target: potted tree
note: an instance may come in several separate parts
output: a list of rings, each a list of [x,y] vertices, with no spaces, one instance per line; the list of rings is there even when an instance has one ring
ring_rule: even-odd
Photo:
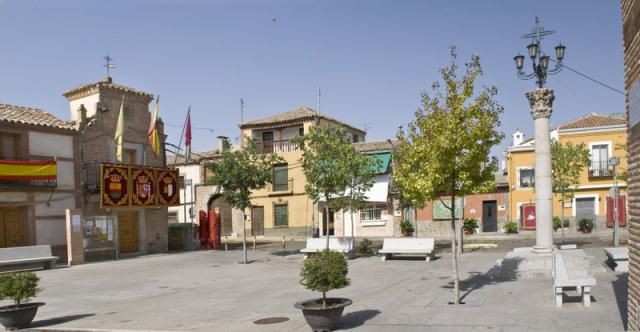
[[[592,230],[593,226],[593,222],[591,219],[585,218],[583,218],[579,220],[578,223],[579,230],[585,234],[590,233]]]
[[[327,298],[326,293],[331,290],[343,288],[349,285],[351,281],[347,278],[348,268],[347,261],[342,253],[326,249],[323,251],[310,257],[304,261],[300,274],[301,278],[300,283],[308,289],[322,293],[322,298],[308,300],[295,303],[295,307],[302,310],[305,319],[313,331],[329,331],[334,329],[343,312],[344,308],[352,303],[351,299],[341,298]]]
[[[463,224],[464,234],[467,235],[471,235],[478,226],[477,220],[473,218],[465,218]]]
[[[9,273],[0,275],[0,300],[11,299],[15,304],[0,307],[0,323],[8,330],[20,329],[29,327],[35,316],[39,307],[45,303],[33,302],[27,302],[32,298],[41,290],[37,287],[39,279],[35,273],[31,272],[19,272],[17,273]]]
[[[404,237],[408,237],[413,235],[414,230],[413,226],[410,221],[406,220],[405,220],[401,222],[400,225],[401,232]]]

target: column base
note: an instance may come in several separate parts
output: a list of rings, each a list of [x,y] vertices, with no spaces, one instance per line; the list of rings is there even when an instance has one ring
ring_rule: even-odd
[[[554,245],[553,245],[549,247],[547,246],[534,246],[532,252],[539,256],[551,256],[555,247]]]

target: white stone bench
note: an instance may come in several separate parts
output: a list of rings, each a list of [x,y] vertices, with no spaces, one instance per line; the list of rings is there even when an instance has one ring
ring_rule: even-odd
[[[51,246],[49,245],[37,245],[35,246],[28,246],[4,248],[0,248],[0,266],[21,265],[39,263],[43,263],[44,269],[51,269],[59,258],[59,257],[52,255]]]
[[[568,270],[561,254],[554,253],[553,258],[553,277],[554,283],[553,287],[554,291],[556,307],[562,307],[564,288],[575,288],[577,292],[582,298],[583,305],[586,307],[590,307],[591,299],[591,287],[596,286],[596,279],[587,274]]]
[[[614,271],[619,272],[628,272],[629,268],[628,263],[629,265],[629,251],[627,247],[614,247],[610,248],[603,248],[611,263],[613,263]]]
[[[345,238],[329,237],[329,250],[334,251],[340,252],[344,254],[349,258],[353,255],[353,242],[351,238]],[[320,238],[307,238],[306,247],[300,250],[300,252],[305,254],[305,260],[309,254],[317,253],[326,249],[326,237],[322,237]]]
[[[384,255],[381,260],[384,261],[389,258],[394,254],[421,255],[425,255],[427,263],[434,255],[435,242],[433,238],[411,238],[408,237],[404,238],[384,238],[383,243],[383,247],[377,252]]]

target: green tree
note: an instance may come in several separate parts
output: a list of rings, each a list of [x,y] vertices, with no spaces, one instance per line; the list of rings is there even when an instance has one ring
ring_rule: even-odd
[[[565,199],[572,197],[577,187],[580,183],[580,177],[582,170],[588,165],[590,153],[583,143],[575,145],[570,142],[564,144],[552,139],[551,149],[552,159],[552,180],[553,192],[560,194],[561,208],[561,220],[560,224],[561,230],[561,241],[564,242],[564,207]]]
[[[500,124],[499,118],[504,108],[496,102],[497,89],[493,87],[486,87],[476,94],[476,80],[483,73],[479,59],[476,55],[466,65],[466,70],[462,78],[457,77],[456,49],[451,47],[451,64],[441,70],[444,92],[437,82],[432,85],[433,95],[422,92],[422,107],[415,112],[415,120],[409,123],[407,132],[400,131],[395,155],[396,161],[393,178],[403,199],[415,206],[421,206],[425,201],[439,199],[441,195],[451,196],[450,206],[442,202],[451,213],[453,279],[454,287],[454,304],[460,304],[457,246],[456,226],[455,205],[456,197],[488,191],[495,187],[494,173],[497,168],[496,159],[488,157],[492,148],[502,142],[503,134],[496,131]]]
[[[326,249],[310,257],[304,261],[300,274],[300,283],[308,289],[322,293],[322,304],[324,309],[326,306],[326,293],[331,290],[343,288],[349,285],[351,281],[347,278],[348,270],[348,265],[346,259],[342,253]]]
[[[229,143],[225,142],[220,157],[217,161],[213,162],[208,165],[214,175],[210,179],[211,183],[218,186],[218,191],[222,193],[222,196],[231,207],[241,210],[244,216],[245,210],[252,206],[250,198],[252,191],[265,187],[267,183],[272,183],[273,179],[273,165],[283,160],[275,154],[258,154],[255,145],[251,139],[247,138],[247,143],[243,149],[235,150],[231,149]],[[246,235],[246,228],[243,220],[243,243],[244,263],[247,264]]]
[[[344,208],[349,205],[361,206],[366,188],[370,188],[372,184],[373,173],[375,169],[371,164],[371,159],[358,153],[350,142],[347,133],[343,128],[331,125],[321,125],[312,127],[304,136],[296,137],[293,142],[303,147],[303,154],[301,158],[302,168],[306,178],[305,191],[316,204],[322,199],[326,202],[324,214],[328,222],[330,208],[336,211]],[[326,248],[329,249],[329,233],[326,228]],[[349,188],[355,188],[351,193],[347,192]]]
[[[350,154],[345,162],[351,165],[349,169],[351,171],[350,180],[345,197],[345,210],[350,212],[351,220],[351,237],[353,242],[354,226],[354,212],[361,210],[367,207],[368,203],[366,194],[373,185],[375,176],[378,170],[382,165],[381,161],[374,156],[357,153],[355,154]],[[343,232],[346,232],[343,224]]]

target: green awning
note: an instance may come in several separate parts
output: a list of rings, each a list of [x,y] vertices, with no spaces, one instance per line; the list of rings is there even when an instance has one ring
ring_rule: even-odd
[[[378,174],[383,174],[388,172],[390,163],[391,161],[391,153],[389,152],[383,152],[385,153],[380,153],[370,154],[368,155],[374,157],[379,160],[380,160],[380,163],[375,171]]]

